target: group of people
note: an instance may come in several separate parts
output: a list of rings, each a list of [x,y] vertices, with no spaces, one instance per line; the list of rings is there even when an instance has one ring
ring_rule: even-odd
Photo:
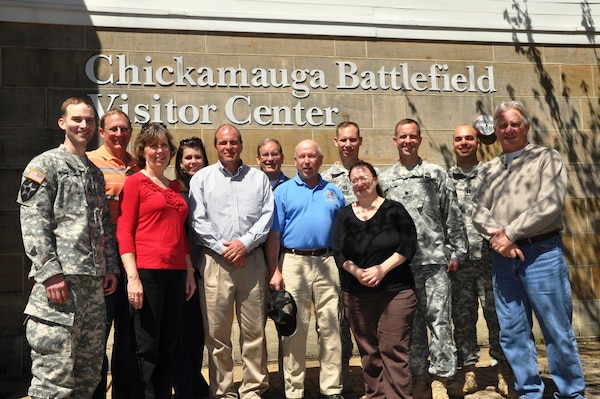
[[[571,320],[572,302],[567,268],[560,239],[561,211],[567,187],[566,169],[557,151],[527,142],[530,117],[518,101],[503,103],[494,111],[495,131],[503,153],[488,163],[478,161],[479,137],[471,125],[459,125],[452,136],[457,164],[448,171],[419,157],[422,139],[419,122],[406,118],[396,124],[393,138],[400,160],[383,173],[358,156],[363,138],[356,122],[339,123],[334,139],[340,159],[320,175],[323,155],[318,142],[303,139],[294,150],[295,177],[287,178],[281,170],[284,156],[280,142],[269,137],[257,145],[257,169],[242,162],[243,138],[237,127],[225,124],[216,129],[213,143],[218,161],[209,165],[206,149],[200,138],[183,139],[177,149],[165,124],[153,122],[142,125],[130,154],[126,151],[133,132],[129,116],[117,109],[103,114],[98,130],[105,143],[95,151],[85,151],[97,128],[93,107],[86,99],[70,98],[63,103],[58,125],[65,133],[65,143],[34,158],[24,170],[19,196],[24,247],[32,262],[30,276],[34,284],[26,310],[26,336],[31,347],[32,379],[28,394],[33,398],[105,398],[108,363],[105,351],[109,328],[115,326],[112,362],[112,398],[172,398],[260,398],[269,388],[265,332],[268,292],[286,290],[295,301],[296,331],[279,337],[280,370],[287,399],[304,398],[307,338],[311,313],[315,313],[319,353],[319,392],[321,399],[343,399],[353,334],[360,354],[367,398],[445,398],[476,392],[476,364],[480,357],[476,328],[479,300],[488,326],[491,360],[498,368],[498,390],[504,397],[541,398],[545,387],[539,375],[532,329],[532,311],[539,322],[548,351],[549,370],[557,386],[556,398],[583,398],[585,385]],[[234,384],[232,330],[235,315],[239,324],[242,367],[241,384]],[[205,346],[208,354],[209,382],[200,373]],[[164,171],[175,156],[176,181],[168,180]]]

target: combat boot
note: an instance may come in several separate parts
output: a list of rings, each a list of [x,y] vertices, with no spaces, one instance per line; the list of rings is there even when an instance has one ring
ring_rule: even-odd
[[[458,369],[453,377],[447,381],[447,391],[450,397],[464,397],[463,389],[465,384],[465,375],[462,369]]]
[[[463,397],[467,394],[471,394],[478,391],[478,386],[476,380],[476,365],[469,365],[457,370],[455,377],[448,381],[447,388],[448,394],[453,397]]]
[[[448,379],[443,377],[434,376],[431,384],[431,388],[433,395],[433,399],[449,399],[447,387]]]
[[[510,367],[506,361],[497,364],[497,370],[498,382],[496,391],[502,396],[511,399],[517,398],[518,396],[514,389],[512,382],[513,380],[512,371]]]
[[[432,390],[430,378],[426,373],[421,375],[414,375],[412,379],[413,395],[413,399],[432,399]]]
[[[474,393],[478,391],[478,386],[476,380],[476,367],[473,363],[473,365],[469,365],[464,367],[465,375],[463,389],[464,394],[470,394]]]

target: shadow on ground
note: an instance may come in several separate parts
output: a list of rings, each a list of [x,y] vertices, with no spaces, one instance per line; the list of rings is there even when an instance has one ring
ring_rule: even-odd
[[[579,340],[580,355],[584,371],[586,383],[586,399],[600,398],[600,340]],[[489,356],[485,347],[482,350],[482,358],[477,369],[477,378],[479,389],[476,393],[464,396],[468,399],[498,399],[502,398],[495,390],[497,382],[497,375],[496,368],[489,366]],[[344,395],[345,399],[359,399],[364,393],[364,384],[359,358],[356,356],[351,359],[350,376],[350,384],[346,388]],[[16,381],[12,382],[0,382],[0,399],[19,399],[26,398],[28,381]],[[545,345],[538,345],[538,361],[543,380],[546,386],[544,399],[552,399],[556,388],[549,374]],[[318,383],[319,368],[317,361],[308,361],[307,366],[305,399],[317,399],[319,394]],[[277,369],[277,364],[269,364],[271,389],[262,397],[266,399],[280,399],[285,397],[283,387]],[[241,373],[241,366],[236,364],[236,381]],[[111,398],[109,393],[106,398]]]

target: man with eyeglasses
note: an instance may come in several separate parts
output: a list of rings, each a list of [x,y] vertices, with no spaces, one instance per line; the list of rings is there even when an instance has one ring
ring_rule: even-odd
[[[413,376],[413,398],[418,399],[432,398],[432,391],[436,393],[435,399],[448,399],[447,380],[455,375],[457,360],[456,349],[453,341],[451,317],[451,283],[447,272],[455,272],[466,257],[468,247],[466,233],[453,182],[442,167],[423,160],[419,155],[419,148],[422,143],[421,129],[417,121],[408,118],[397,122],[392,139],[398,150],[399,161],[380,175],[379,182],[387,198],[401,202],[414,220],[418,237],[417,252],[411,263],[419,305],[415,315],[410,354],[410,363]],[[427,328],[432,339],[428,342]]]
[[[106,197],[108,201],[111,221],[116,230],[119,201],[119,196],[126,178],[139,170],[137,163],[132,155],[127,152],[127,147],[132,135],[132,129],[130,119],[122,110],[112,109],[105,113],[100,120],[100,126],[98,130],[104,142],[98,149],[86,153],[88,157],[102,172],[106,183]],[[107,318],[107,338],[114,319],[114,339],[111,365],[112,371],[112,399],[131,398],[130,388],[129,367],[134,358],[130,341],[130,327],[129,304],[126,294],[124,279],[125,273],[121,273],[116,292],[105,297]],[[93,399],[102,399],[106,398],[108,359],[105,355],[102,371],[102,378],[94,394]]]
[[[266,138],[259,143],[257,147],[257,155],[256,159],[260,168],[268,177],[273,190],[280,184],[289,179],[281,170],[281,167],[284,161],[284,154],[280,143],[276,139],[270,138]]]

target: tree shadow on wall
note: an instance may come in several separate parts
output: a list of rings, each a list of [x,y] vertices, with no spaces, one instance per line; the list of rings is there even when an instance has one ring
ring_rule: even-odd
[[[515,52],[527,58],[534,66],[541,91],[532,88],[534,100],[539,108],[546,111],[550,118],[542,120],[537,116],[533,116],[529,136],[531,142],[549,145],[561,153],[569,170],[569,197],[576,199],[584,199],[586,204],[575,211],[581,214],[577,216],[581,220],[590,219],[584,233],[597,233],[600,229],[600,217],[589,207],[594,207],[600,194],[600,184],[595,177],[598,169],[597,162],[600,157],[600,141],[594,139],[600,132],[600,116],[598,112],[598,99],[592,96],[592,89],[583,78],[578,84],[580,93],[576,99],[572,99],[571,92],[575,87],[568,85],[572,80],[565,72],[561,73],[559,82],[555,82],[544,64],[541,49],[537,46],[533,37],[533,24],[527,8],[526,1],[513,0],[511,11],[505,9],[504,18],[512,28]],[[581,23],[596,59],[596,67],[600,66],[600,61],[595,44],[596,31],[590,4],[585,0],[580,3],[582,15]],[[586,306],[586,316],[593,322],[599,322],[593,301],[581,301],[582,306]],[[575,259],[571,247],[565,247],[565,253],[568,259]],[[511,98],[515,99],[514,88],[508,85],[507,90]],[[578,287],[575,280],[574,289],[583,292],[590,291],[583,287]],[[547,134],[555,130],[558,134],[549,139]],[[518,37],[526,34],[526,40],[523,44]],[[592,248],[588,253],[597,253],[600,248]],[[559,92],[558,83],[564,88]],[[580,113],[586,113],[584,126],[584,116]],[[591,299],[594,295],[583,298]]]
[[[567,75],[563,72],[561,77],[564,88],[561,93],[557,93],[557,88],[550,74],[546,69],[543,62],[541,51],[535,43],[532,33],[532,23],[527,10],[526,3],[521,4],[518,0],[513,0],[512,8],[516,14],[512,15],[506,9],[504,15],[506,21],[513,27],[513,40],[515,44],[515,52],[526,57],[534,65],[542,91],[532,89],[534,98],[541,109],[547,109],[550,117],[549,121],[542,120],[535,115],[532,119],[532,126],[530,132],[530,140],[539,143],[546,142],[561,153],[572,171],[571,175],[577,179],[581,193],[569,192],[578,196],[594,197],[600,194],[600,185],[590,172],[590,161],[600,159],[600,146],[592,140],[600,130],[600,116],[594,106],[591,89],[586,81],[582,80],[579,85],[585,96],[585,105],[588,109],[590,120],[588,126],[582,126],[582,116],[579,110],[579,100],[575,103],[571,98],[570,93],[571,89],[567,86]],[[591,46],[595,41],[594,24],[589,3],[585,1],[581,3],[582,9],[582,23]],[[545,133],[554,130],[560,133],[548,143]],[[526,33],[527,37],[526,43],[520,43],[518,33]],[[513,87],[507,86],[511,98],[515,99]],[[588,153],[584,154],[576,152],[577,148],[585,149]],[[563,101],[567,106],[560,105],[559,101]],[[587,157],[582,161],[583,156]]]
[[[568,193],[570,198],[575,200],[572,212],[576,214],[578,220],[586,220],[586,226],[577,228],[580,237],[582,231],[587,234],[600,232],[600,182],[596,178],[600,156],[600,126],[599,101],[593,94],[593,90],[589,82],[564,68],[560,76],[561,81],[557,82],[544,63],[542,51],[543,47],[536,44],[533,35],[533,23],[528,11],[526,1],[513,0],[511,7],[503,12],[504,20],[511,26],[515,53],[524,57],[533,65],[539,85],[531,89],[536,108],[543,111],[532,117],[529,141],[549,146],[560,152],[569,170],[569,180]],[[600,67],[600,58],[596,46],[595,37],[597,33],[590,5],[587,0],[583,0],[579,5],[581,9],[581,21],[589,46],[578,46],[593,52],[596,65],[591,65],[590,69]],[[595,297],[590,285],[589,280],[573,279],[573,288],[580,298],[591,299]],[[590,325],[600,322],[595,304],[590,300],[581,300],[580,305]],[[432,145],[442,156],[447,167],[455,164],[453,151],[450,145]],[[501,152],[500,144],[496,143],[492,145],[483,145],[480,151],[480,159],[489,160]],[[409,112],[421,125],[422,129],[427,130],[419,115],[418,108],[408,95],[405,95]],[[484,100],[477,100],[475,107],[477,114],[492,114],[494,109],[488,109]],[[521,100],[516,88],[508,84],[506,89],[509,99]],[[600,253],[600,244],[587,237],[593,247],[583,249],[589,254]],[[575,259],[572,246],[567,246],[564,251],[568,259]],[[532,111],[534,104],[525,104]],[[565,221],[569,226],[568,214]],[[526,37],[522,42],[518,37]],[[550,135],[551,131],[559,134]]]

